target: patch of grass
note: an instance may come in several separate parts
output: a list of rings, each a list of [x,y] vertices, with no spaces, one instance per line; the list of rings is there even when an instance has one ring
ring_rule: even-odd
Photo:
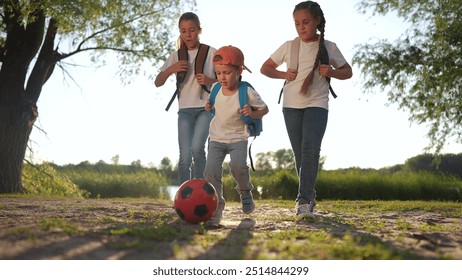
[[[389,212],[412,211],[429,211],[441,213],[442,215],[450,217],[458,218],[462,217],[462,203],[458,202],[424,201],[381,201],[375,200],[371,201],[367,200],[359,200],[351,201],[341,200],[333,201],[325,200],[327,201],[322,201],[317,205],[324,208],[329,211],[353,214],[359,214],[380,213]]]
[[[260,236],[259,240],[252,240],[260,249],[257,256],[258,259],[284,259],[288,260],[299,259],[378,259],[403,259],[402,253],[388,247],[374,238],[354,236],[349,233],[342,236],[336,236],[331,234],[324,230],[308,231],[293,230],[282,231],[274,233],[268,232]]]
[[[80,232],[80,231],[77,226],[73,224],[68,222],[63,218],[41,218],[40,223],[41,227],[46,231],[60,231],[66,234],[75,234]]]
[[[405,220],[404,218],[400,217],[396,222],[396,228],[401,231],[406,232],[412,229],[413,227],[413,225]]]
[[[127,237],[124,239],[119,239],[114,242],[110,242],[109,246],[121,249],[135,248],[139,250],[153,249],[157,246],[158,242],[170,242],[187,239],[194,234],[194,231],[188,230],[182,230],[180,231],[168,225],[137,225],[134,226],[112,229],[108,231],[109,235],[121,237]]]
[[[22,227],[17,227],[9,228],[8,230],[8,234],[7,236],[15,239],[19,239],[36,240],[36,233],[34,229],[30,227],[20,226]]]

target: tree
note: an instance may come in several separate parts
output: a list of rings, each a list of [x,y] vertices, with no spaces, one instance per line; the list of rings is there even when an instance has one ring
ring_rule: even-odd
[[[364,87],[368,92],[377,89],[387,92],[389,102],[398,104],[399,108],[409,112],[411,121],[421,124],[429,124],[428,136],[430,142],[426,151],[434,150],[436,154],[440,153],[446,142],[453,136],[459,143],[462,139],[462,22],[460,18],[462,12],[462,4],[460,0],[429,0],[423,1],[401,0],[396,1],[386,0],[363,0],[358,5],[360,12],[365,13],[371,9],[374,15],[383,15],[394,12],[406,22],[410,23],[409,28],[400,38],[393,42],[386,40],[356,46],[353,64],[360,66],[361,72],[364,77]]]
[[[116,155],[111,158],[111,161],[113,165],[118,165],[119,163],[120,157],[118,154]]]
[[[126,78],[139,73],[142,65],[148,61],[154,66],[174,48],[170,33],[176,26],[181,7],[187,4],[194,4],[194,0],[113,0],[109,1],[87,0],[70,1],[66,0],[32,0],[28,1],[16,0],[0,0],[0,116],[0,193],[18,192],[22,190],[21,171],[29,137],[38,114],[37,103],[44,85],[53,73],[56,66],[61,67],[64,73],[68,73],[68,66],[63,62],[69,58],[84,53],[89,54],[95,63],[102,61],[103,55],[110,51],[115,53],[120,63],[119,73],[121,78]]]
[[[257,159],[256,168],[260,170],[264,170],[283,169],[291,170],[295,168],[295,165],[292,150],[290,149],[280,149],[275,152],[257,153],[256,157]]]
[[[163,170],[170,171],[174,168],[173,167],[171,160],[167,157],[165,157],[161,160],[160,165],[160,169]]]

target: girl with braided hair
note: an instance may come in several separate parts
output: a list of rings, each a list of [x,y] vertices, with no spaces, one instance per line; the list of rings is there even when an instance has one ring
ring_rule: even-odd
[[[328,114],[329,84],[326,78],[347,79],[352,78],[352,70],[335,43],[324,39],[326,21],[322,10],[318,3],[311,1],[305,1],[296,5],[293,14],[294,21],[296,30],[300,39],[298,58],[290,58],[292,41],[287,41],[279,47],[261,67],[261,73],[271,78],[284,79],[283,115],[291,146],[294,154],[296,170],[299,178],[298,194],[296,198],[296,216],[301,218],[306,217],[314,217],[314,209],[316,205],[316,198],[315,185],[318,173],[321,144],[327,124]],[[298,61],[297,69],[290,68],[285,71],[277,70],[279,66],[284,63],[291,65],[291,59]],[[329,64],[320,64],[322,45],[326,48],[329,58]]]

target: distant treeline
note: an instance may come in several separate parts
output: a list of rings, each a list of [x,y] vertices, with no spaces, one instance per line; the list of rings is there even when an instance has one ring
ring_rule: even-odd
[[[355,167],[335,170],[321,170],[318,179],[316,188],[319,199],[350,199],[403,200],[439,200],[462,201],[462,154],[445,154],[436,159],[433,155],[424,154],[408,159],[404,164],[378,169],[363,169]],[[97,197],[145,197],[168,198],[167,186],[176,184],[177,168],[172,166],[170,159],[164,158],[161,164],[157,167],[143,167],[140,162],[136,161],[129,165],[111,164],[100,161],[94,164],[87,162],[76,164],[59,165],[48,163],[32,166],[28,165],[23,175],[26,192],[36,194],[64,196]],[[293,167],[290,150],[281,150],[258,155],[258,159],[263,160],[264,164],[257,164],[257,172],[251,172],[251,180],[255,187],[254,193],[255,197],[266,199],[295,199],[298,188],[298,179]],[[224,172],[224,190],[225,198],[231,201],[239,199],[232,176],[225,163]]]

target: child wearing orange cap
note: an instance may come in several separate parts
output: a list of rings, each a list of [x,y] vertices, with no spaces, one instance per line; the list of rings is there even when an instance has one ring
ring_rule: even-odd
[[[213,58],[216,75],[221,87],[216,97],[213,109],[208,99],[205,107],[206,111],[215,110],[215,114],[210,124],[209,139],[209,144],[204,177],[208,181],[216,188],[219,199],[218,207],[213,217],[205,223],[207,227],[218,227],[222,217],[222,213],[225,206],[225,200],[223,196],[222,173],[222,165],[227,154],[231,155],[229,165],[232,176],[237,184],[236,189],[239,193],[242,204],[242,211],[247,214],[252,213],[255,209],[255,204],[252,194],[253,186],[250,180],[249,168],[247,165],[247,149],[249,133],[246,125],[241,118],[241,113],[254,119],[261,118],[269,112],[268,107],[255,90],[249,87],[247,92],[248,96],[248,103],[241,110],[240,106],[238,90],[241,79],[241,75],[244,69],[250,71],[244,64],[244,55],[238,48],[231,46],[226,46],[218,49]]]

